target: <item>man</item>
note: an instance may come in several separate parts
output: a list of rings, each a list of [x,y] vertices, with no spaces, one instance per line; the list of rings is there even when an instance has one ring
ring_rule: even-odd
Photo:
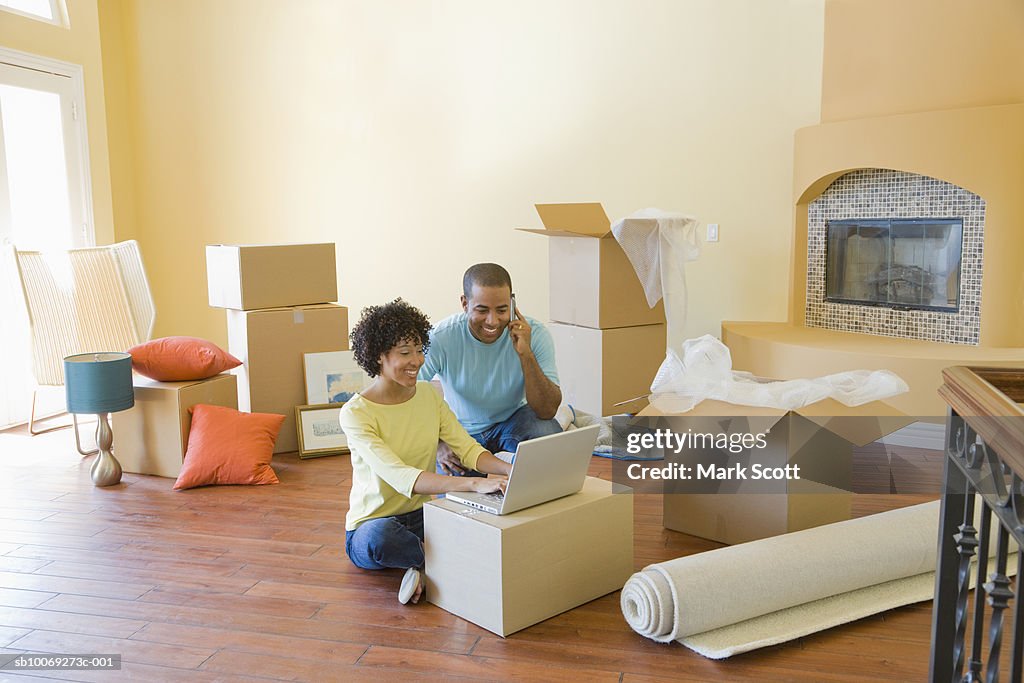
[[[561,428],[553,418],[561,402],[553,342],[549,333],[540,322],[522,315],[515,305],[510,276],[503,267],[491,262],[471,266],[464,275],[461,301],[463,312],[444,319],[432,330],[426,361],[418,373],[421,380],[440,378],[446,400],[465,429],[485,448],[492,452],[515,451],[519,442],[559,432]],[[438,448],[438,470],[443,473],[462,475],[466,471],[443,443]]]

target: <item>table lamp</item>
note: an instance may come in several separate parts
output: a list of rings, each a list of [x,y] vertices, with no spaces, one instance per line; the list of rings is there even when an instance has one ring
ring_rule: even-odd
[[[71,355],[64,359],[65,386],[68,413],[77,414],[97,414],[96,443],[99,451],[90,471],[95,486],[110,486],[120,482],[122,473],[121,466],[111,452],[113,436],[108,420],[108,413],[129,409],[134,405],[131,356],[127,353],[109,352]]]

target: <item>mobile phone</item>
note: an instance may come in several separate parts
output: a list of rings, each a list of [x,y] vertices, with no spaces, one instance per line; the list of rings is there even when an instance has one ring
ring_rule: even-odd
[[[510,322],[516,320],[516,300],[515,295],[513,292],[511,295],[511,309]]]

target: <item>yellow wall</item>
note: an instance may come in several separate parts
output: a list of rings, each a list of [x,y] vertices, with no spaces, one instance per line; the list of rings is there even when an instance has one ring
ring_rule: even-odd
[[[689,269],[691,333],[717,332],[722,318],[781,317],[785,314],[792,211],[789,195],[793,130],[819,120],[822,0],[596,3],[586,0],[523,3],[283,1],[128,0],[103,6],[104,54],[127,65],[105,71],[125,83],[112,91],[110,119],[128,118],[132,153],[127,159],[112,140],[117,213],[141,242],[158,305],[157,334],[193,334],[224,341],[225,314],[206,305],[204,244],[337,241],[340,301],[356,309],[402,295],[437,319],[457,309],[462,270],[475,261],[495,260],[510,268],[522,312],[545,320],[548,310],[547,244],[543,238],[513,231],[515,226],[540,225],[532,203],[601,200],[613,219],[648,205],[684,211],[721,225],[722,240]]]
[[[986,0],[980,3],[957,0],[828,0],[826,7],[825,46],[823,65],[822,122],[915,112],[1024,102],[1024,3],[1019,0]]]
[[[114,241],[115,236],[107,139],[107,129],[100,45],[99,25],[96,0],[67,0],[70,28],[65,28],[0,10],[0,46],[83,66],[84,77],[87,138],[91,168],[92,200],[96,242],[101,245]]]

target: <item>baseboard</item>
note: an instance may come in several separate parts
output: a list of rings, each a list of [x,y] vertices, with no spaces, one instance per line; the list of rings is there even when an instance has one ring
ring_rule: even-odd
[[[925,422],[915,422],[878,440],[885,444],[890,445],[939,450],[943,450],[945,445],[945,425]]]

